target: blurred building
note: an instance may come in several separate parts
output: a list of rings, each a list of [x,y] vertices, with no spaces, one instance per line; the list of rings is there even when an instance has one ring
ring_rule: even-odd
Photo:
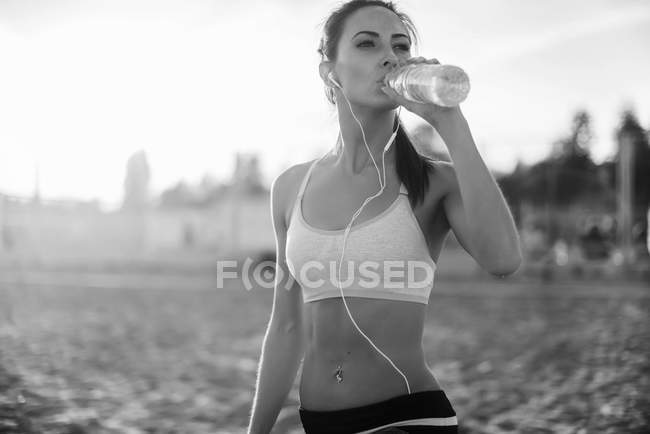
[[[145,151],[141,150],[132,155],[128,160],[126,169],[126,173],[124,183],[124,194],[123,198],[122,209],[138,211],[146,208],[149,204],[150,169]]]
[[[198,186],[179,189],[173,186],[174,195],[166,194],[167,201],[154,201],[148,197],[149,168],[143,153],[129,158],[123,206],[119,210],[107,212],[101,210],[97,202],[41,200],[37,202],[31,199],[0,195],[0,260],[7,259],[44,262],[100,260],[105,259],[124,261],[142,258],[154,258],[158,255],[177,256],[180,260],[184,255],[197,254],[228,256],[251,252],[274,251],[275,239],[271,222],[269,192],[262,184],[256,156],[237,155],[233,175],[230,182],[220,186],[206,177]]]

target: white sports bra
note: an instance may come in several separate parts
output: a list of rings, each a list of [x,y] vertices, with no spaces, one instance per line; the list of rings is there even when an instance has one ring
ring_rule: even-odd
[[[349,232],[340,277],[343,292],[346,297],[357,297],[395,300],[428,304],[437,265],[430,255],[425,237],[411,208],[406,187],[400,182],[400,193],[388,208],[376,216],[358,224],[353,224]],[[341,296],[336,273],[341,255],[342,242],[345,229],[329,230],[313,227],[306,221],[302,212],[302,198],[311,173],[319,159],[315,159],[309,168],[302,182],[295,202],[287,232],[286,261],[293,278],[301,285],[304,303]]]

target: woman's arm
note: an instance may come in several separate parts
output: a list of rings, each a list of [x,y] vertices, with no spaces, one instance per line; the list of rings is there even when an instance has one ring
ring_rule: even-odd
[[[284,197],[291,182],[288,169],[275,179],[271,187],[271,210],[276,239],[276,278],[273,303],[271,315],[262,346],[255,392],[247,434],[269,434],[293,384],[304,353],[302,310],[302,296],[300,286],[292,277],[288,269],[285,258],[286,232],[286,224],[284,212],[286,208]]]
[[[386,85],[381,89],[396,102],[424,119],[436,129],[448,147],[453,164],[442,165],[450,186],[449,190],[443,201],[447,218],[460,243],[477,261],[483,268],[496,275],[503,276],[515,272],[521,264],[522,256],[517,230],[505,200],[499,188],[484,163],[477,150],[468,125],[458,106],[452,107],[445,107],[430,103],[420,103],[407,100]],[[438,59],[408,58],[406,63],[422,63],[439,64]],[[399,67],[387,75],[387,78],[398,72]]]
[[[293,384],[303,353],[302,337],[296,329],[281,331],[269,324],[263,343],[258,370],[255,395],[253,401],[247,434],[268,434],[271,430]]]
[[[426,120],[436,129],[448,147],[453,164],[444,162],[442,166],[450,187],[444,199],[444,208],[449,222],[460,243],[477,261],[485,269],[493,275],[504,276],[513,273],[520,267],[522,257],[519,236],[512,215],[499,187],[483,161],[476,147],[467,122],[459,108],[455,107]]]

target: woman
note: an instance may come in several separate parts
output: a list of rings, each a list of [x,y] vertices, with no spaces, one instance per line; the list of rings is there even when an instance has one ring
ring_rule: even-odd
[[[340,127],[339,147],[321,158],[289,168],[274,180],[271,190],[273,224],[276,232],[277,270],[273,307],[263,347],[249,433],[269,433],[295,378],[301,359],[305,356],[300,384],[300,417],[306,433],[420,432],[457,433],[456,413],[426,362],[421,340],[431,286],[388,285],[385,278],[374,286],[362,286],[362,278],[343,289],[342,281],[358,268],[341,271],[341,246],[345,246],[345,259],[379,261],[379,275],[388,268],[383,259],[402,259],[430,265],[433,269],[450,228],[461,244],[487,271],[503,277],[516,271],[522,259],[515,225],[503,196],[478,153],[466,121],[458,107],[450,108],[409,102],[384,85],[386,78],[402,64],[438,61],[411,57],[410,47],[416,33],[408,16],[397,12],[391,2],[354,0],[343,5],[327,19],[321,44],[320,74],[328,88],[328,97],[337,108]],[[435,127],[447,144],[453,163],[433,161],[418,154],[401,126],[395,110],[402,107],[418,115]],[[333,277],[331,263],[336,262],[339,271]],[[347,224],[349,243],[343,244]],[[390,145],[396,127],[395,144]],[[367,206],[358,211],[365,199]]]

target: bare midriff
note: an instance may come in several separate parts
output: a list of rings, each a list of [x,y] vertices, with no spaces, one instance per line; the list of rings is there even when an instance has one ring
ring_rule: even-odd
[[[367,405],[397,396],[409,393],[405,379],[382,354],[377,351],[355,326],[349,316],[341,298],[330,298],[305,304],[306,343],[300,385],[300,400],[302,408],[315,411],[329,411]],[[427,365],[422,346],[422,338],[427,306],[421,303],[353,297],[346,297],[345,301],[358,326],[407,378],[411,393],[429,390],[441,390],[440,385]]]

